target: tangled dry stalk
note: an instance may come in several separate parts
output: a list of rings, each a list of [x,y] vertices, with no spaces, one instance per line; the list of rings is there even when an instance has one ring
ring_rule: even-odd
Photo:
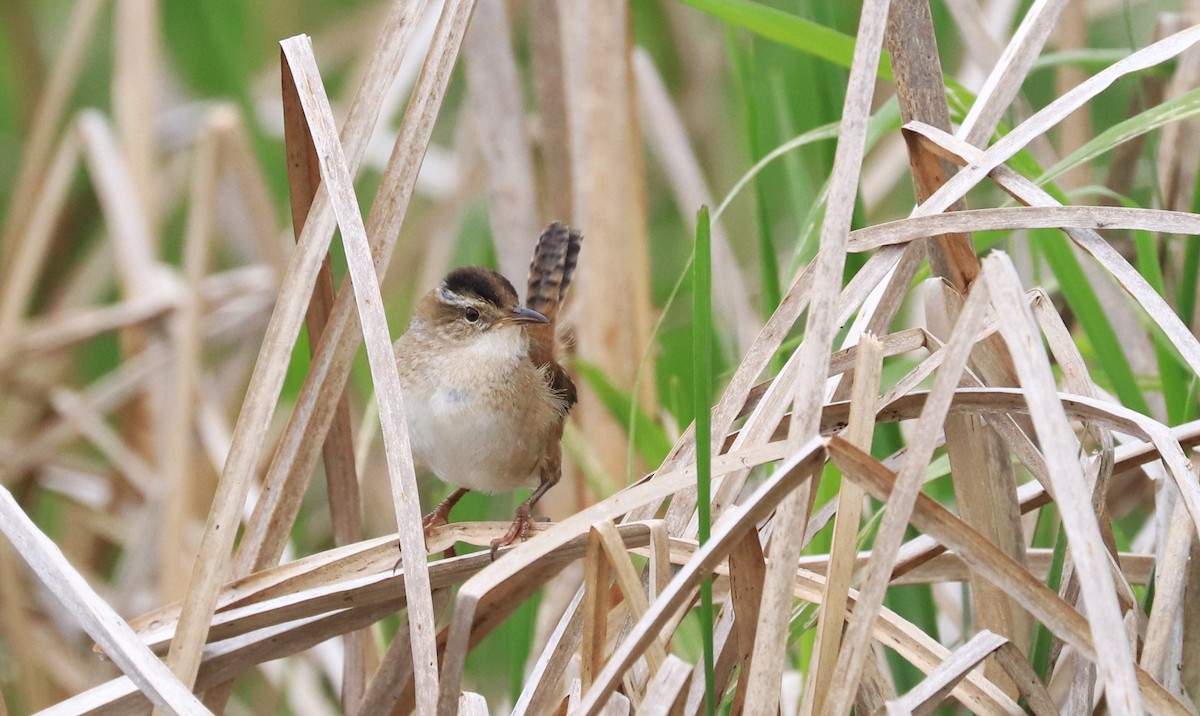
[[[106,117],[91,110],[30,140],[4,231],[5,282],[0,297],[0,363],[5,387],[0,525],[14,548],[0,547],[0,633],[12,645],[52,639],[49,625],[23,616],[36,607],[84,630],[124,674],[98,685],[78,677],[58,686],[76,692],[43,714],[221,711],[239,674],[342,636],[341,706],[347,713],[487,713],[481,696],[464,691],[464,665],[470,649],[574,562],[584,575],[573,597],[545,605],[552,625],[533,657],[515,713],[697,713],[705,697],[704,665],[687,663],[673,647],[706,578],[715,583],[715,687],[735,713],[776,714],[797,604],[820,605],[799,710],[809,713],[927,713],[949,698],[978,713],[1085,713],[1100,698],[1112,714],[1195,713],[1200,629],[1194,535],[1200,523],[1200,489],[1191,449],[1200,442],[1200,422],[1171,426],[1111,401],[1094,383],[1079,346],[1046,291],[1026,283],[1004,252],[977,259],[973,231],[1060,228],[1178,354],[1193,376],[1200,375],[1200,342],[1157,291],[1098,231],[1120,229],[1200,235],[1200,217],[1178,211],[1066,205],[1006,164],[1115,81],[1194,51],[1200,27],[1180,29],[1102,70],[989,143],[1065,3],[1035,2],[958,130],[953,132],[924,0],[865,1],[816,259],[799,274],[760,333],[743,338],[743,360],[712,411],[713,534],[697,544],[695,436],[690,429],[647,477],[550,525],[491,563],[486,552],[426,561],[456,542],[486,546],[507,523],[458,523],[440,529],[426,544],[381,290],[473,9],[476,21],[507,29],[505,14],[467,0],[446,0],[366,220],[353,180],[427,1],[394,2],[339,134],[308,37],[283,41],[283,101],[296,246],[285,247],[237,113],[213,109],[194,148],[182,269],[158,259],[147,196],[154,182]],[[574,183],[564,209],[589,231],[589,251],[622,233],[630,200],[612,187],[642,159],[585,146],[637,141],[635,125],[604,126],[596,103],[627,88],[636,65],[645,110],[669,111],[611,18],[588,41],[596,57],[543,76],[545,143],[583,132],[565,168]],[[91,588],[12,495],[33,476],[76,497],[82,514],[116,494],[134,495],[153,518],[128,538],[128,558],[177,600],[127,622],[117,614],[145,611],[147,603]],[[884,43],[890,54],[917,203],[909,218],[850,231]],[[365,538],[354,436],[344,391],[355,353],[364,342],[374,383],[398,535]],[[87,257],[51,314],[28,313],[71,179],[82,163],[109,226],[106,249]],[[951,650],[883,604],[889,589],[906,584],[970,583],[969,638]],[[258,241],[240,268],[210,272],[218,179],[224,172],[237,179]],[[284,561],[285,549],[319,458],[324,459],[334,548]],[[489,155],[498,234],[528,235],[537,197],[497,198],[500,187],[532,187],[531,169],[500,150]],[[1147,550],[1118,553],[1112,535],[1110,491],[1154,483]],[[67,387],[64,354],[116,330],[126,358],[118,369],[81,388]],[[273,418],[303,322],[314,339],[310,368],[284,424]],[[1023,518],[1051,507],[1061,516],[1067,556],[1029,547]],[[605,12],[626,12],[615,2],[549,5],[575,41]],[[936,453],[949,455],[956,511],[921,492]],[[41,108],[52,128],[79,64],[64,57]],[[869,454],[877,424],[906,421],[907,447],[883,460]],[[914,689],[895,694],[881,644],[928,674]],[[467,81],[484,88],[512,54],[483,43]],[[966,210],[965,194],[989,181],[1023,206]],[[1035,623],[1051,635],[1052,678],[1044,682],[1029,657]],[[340,231],[351,278],[335,291],[328,259],[335,228]],[[857,551],[867,496],[884,504],[869,553]],[[803,315],[804,339],[765,383],[758,382]],[[370,628],[401,609],[404,616],[388,648],[380,654]],[[222,475],[211,495],[198,492],[190,476],[207,459]],[[817,505],[818,483],[832,469],[843,477],[836,499]],[[93,23],[99,2],[82,0],[72,14],[76,36]],[[893,327],[904,301],[920,303],[924,317],[903,330]],[[809,540],[832,523],[830,553],[801,556]],[[53,599],[21,587],[17,561],[26,562]],[[869,252],[869,260],[846,286],[840,284],[847,254]],[[499,117],[520,119],[521,106],[480,92]],[[100,275],[116,277],[120,301],[98,305]],[[643,316],[628,342],[639,354],[648,342],[648,307]],[[906,355],[914,360],[901,378],[884,381],[884,366]],[[32,678],[21,685],[28,704],[55,690]],[[192,563],[187,520],[207,514]],[[203,369],[203,348],[221,345],[224,369]],[[213,418],[227,404],[241,406],[227,435]],[[83,439],[95,453],[87,460],[65,456],[64,447]],[[592,448],[604,456],[614,443],[600,425]],[[680,194],[701,202],[708,190],[695,181]],[[625,248],[587,257],[603,269]],[[721,306],[726,321],[748,312],[736,301]],[[1133,587],[1151,583],[1153,602],[1141,602]],[[926,256],[933,278],[912,287]],[[522,121],[497,123],[520,141]],[[123,433],[107,420],[120,411]]]

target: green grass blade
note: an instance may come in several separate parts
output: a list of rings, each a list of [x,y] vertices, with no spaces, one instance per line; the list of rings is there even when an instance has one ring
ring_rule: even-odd
[[[1148,109],[1105,130],[1037,177],[1036,183],[1041,185],[1049,182],[1078,166],[1088,163],[1119,145],[1136,137],[1159,128],[1169,123],[1188,119],[1200,115],[1200,87]]]
[[[1179,275],[1180,279],[1178,287],[1176,304],[1181,319],[1185,325],[1191,326],[1194,319],[1196,301],[1197,283],[1200,278],[1200,237],[1194,236],[1189,236],[1182,239],[1185,243],[1183,262]],[[1200,213],[1200,176],[1198,174],[1194,190],[1191,209],[1192,213]]]
[[[718,206],[713,212],[713,219],[718,218],[722,215],[734,198],[767,166],[777,159],[791,151],[814,142],[837,138],[840,123],[831,123],[826,125],[809,130],[778,146],[755,163],[733,186]]]
[[[1189,376],[1174,354],[1169,348],[1169,344],[1152,332],[1155,353],[1159,369],[1160,390],[1166,406],[1168,419],[1171,424],[1177,424],[1185,421],[1187,391]],[[1159,294],[1165,296],[1165,283],[1161,268],[1157,243],[1149,231],[1134,231],[1138,271]]]
[[[1047,69],[1056,69],[1063,66],[1074,66],[1089,72],[1097,72],[1127,57],[1133,51],[1128,48],[1084,48],[1080,49],[1048,53],[1041,56],[1035,61],[1030,70],[1030,74]]]
[[[1054,545],[1051,564],[1046,584],[1051,590],[1058,592],[1064,565],[1067,545],[1065,531],[1057,528],[1056,513],[1051,505],[1041,508],[1038,523],[1038,532],[1048,532],[1055,529]],[[1050,666],[1050,649],[1053,636],[1045,626],[1039,622],[1036,626],[1031,653],[1031,663],[1036,673],[1044,680],[1048,679]]]
[[[767,198],[761,182],[754,182],[754,195],[759,244],[760,272],[762,292],[762,310],[764,320],[769,319],[781,300],[781,289],[775,247],[770,234],[771,222],[767,205]],[[763,153],[763,140],[759,127],[757,106],[750,88],[755,71],[753,54],[740,46],[732,32],[726,34],[737,87],[745,107],[745,119],[748,150],[753,160],[758,161]]]
[[[741,27],[763,37],[823,59],[843,67],[850,68],[854,50],[854,38],[810,20],[749,0],[679,0],[684,3],[734,25]],[[879,76],[884,79],[891,79],[890,61],[885,54],[880,63]]]
[[[1186,242],[1177,299],[1177,304],[1181,319],[1185,324],[1190,326],[1194,320],[1197,288],[1197,283],[1200,278],[1200,237],[1190,236],[1182,239]],[[1193,213],[1198,210],[1193,207]]]

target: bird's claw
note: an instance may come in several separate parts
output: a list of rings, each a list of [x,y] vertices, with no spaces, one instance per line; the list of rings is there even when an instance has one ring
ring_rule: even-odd
[[[448,524],[448,514],[439,509],[435,510],[424,516],[422,520],[423,528],[427,534],[431,531],[437,528]]]
[[[518,509],[515,519],[506,534],[491,542],[490,553],[492,561],[496,559],[499,549],[513,544],[519,540],[524,540],[529,533],[531,521],[531,508],[523,503]]]

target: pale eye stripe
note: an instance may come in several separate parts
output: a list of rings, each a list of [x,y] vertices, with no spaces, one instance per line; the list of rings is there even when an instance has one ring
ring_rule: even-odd
[[[437,293],[438,299],[444,304],[459,307],[466,307],[472,303],[461,295],[449,289],[444,285],[437,288]]]

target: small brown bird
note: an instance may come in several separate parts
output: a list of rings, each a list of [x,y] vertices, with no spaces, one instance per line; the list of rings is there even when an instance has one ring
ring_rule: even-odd
[[[450,511],[469,490],[493,493],[524,487],[537,488],[519,507],[509,532],[492,543],[492,552],[527,536],[533,506],[561,477],[561,438],[567,414],[576,400],[575,386],[556,358],[555,320],[564,301],[577,261],[583,236],[555,222],[539,238],[530,267],[526,306],[521,306],[513,285],[499,272],[475,266],[456,269],[420,301],[407,331],[394,343],[415,462],[458,488],[424,519],[425,530],[447,523]]]

